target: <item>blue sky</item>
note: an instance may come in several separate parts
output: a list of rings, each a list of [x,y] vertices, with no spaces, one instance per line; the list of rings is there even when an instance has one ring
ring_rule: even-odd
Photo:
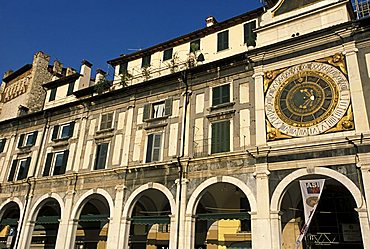
[[[155,1],[109,0],[102,1],[90,0],[66,0],[62,1],[38,0],[14,0],[10,1],[2,0],[0,6],[0,79],[8,69],[16,70],[24,65],[32,62],[33,54],[41,50],[51,56],[51,62],[58,58],[65,66],[71,66],[79,71],[82,59],[86,59],[92,63],[94,72],[98,67],[109,72],[106,61],[117,57],[121,54],[128,54],[133,52],[137,49],[143,49],[164,41],[180,36],[205,27],[205,17],[213,15],[218,21],[222,21],[262,6],[259,0],[196,0],[181,1],[159,0]]]

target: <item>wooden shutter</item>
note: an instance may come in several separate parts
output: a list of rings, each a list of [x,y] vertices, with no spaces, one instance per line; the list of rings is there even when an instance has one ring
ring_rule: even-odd
[[[169,98],[165,100],[165,116],[171,116],[172,114],[172,109],[173,99],[171,98]]]
[[[73,81],[69,83],[67,92],[67,96],[71,95],[73,92],[75,84],[75,81]]]
[[[255,35],[254,30],[256,27],[256,21],[254,21],[244,24],[244,43],[248,44],[246,45],[249,46],[255,46],[256,44],[256,33]]]
[[[38,131],[34,131],[33,133],[32,140],[32,145],[35,145],[37,139]]]
[[[69,135],[67,136],[72,137],[73,135],[75,123],[75,121],[72,121],[69,125]]]
[[[211,142],[212,140],[211,149],[211,153],[213,153],[226,152],[230,150],[230,122],[229,120],[227,121],[219,122],[212,124],[212,135]]]
[[[222,122],[221,129],[221,152],[226,152],[230,151],[230,122],[229,120],[227,121]]]
[[[0,153],[4,151],[6,140],[6,138],[4,138],[0,140]]]
[[[106,161],[108,148],[108,144],[106,143],[102,143],[104,144],[99,144],[97,148],[97,153],[96,160],[95,169],[101,169],[105,168]]]
[[[15,174],[18,161],[16,158],[15,160],[13,160],[9,175],[8,176],[8,181],[14,181],[14,176]]]
[[[152,157],[152,161],[158,161],[160,160],[161,146],[161,134],[156,134],[154,135],[153,148]]]
[[[50,175],[50,171],[53,155],[53,153],[48,153],[46,159],[46,161],[44,169],[42,176],[48,176]]]
[[[215,106],[220,104],[221,102],[221,88],[219,87],[214,87],[212,91],[212,106]]]
[[[60,174],[64,174],[66,170],[67,162],[68,162],[69,150],[65,150],[63,155],[63,159],[62,166],[60,169],[59,175]]]
[[[25,139],[25,134],[21,134],[18,142],[18,146],[16,147],[20,148],[23,147],[24,137]]]
[[[57,88],[52,88],[50,94],[49,101],[51,101],[55,100],[56,96],[56,94]]]
[[[53,129],[52,138],[52,140],[56,140],[58,138],[58,134],[60,126],[59,125],[55,125]]]
[[[143,116],[143,121],[144,121],[150,118],[150,112],[151,104],[146,104],[144,105]]]
[[[218,33],[217,38],[218,36],[217,47],[217,51],[220,51],[228,48],[229,47],[228,42],[229,31],[227,30],[225,31],[224,31],[220,33]]]
[[[152,134],[148,135],[147,149],[146,158],[146,162],[151,162],[152,160],[152,156],[153,140],[153,134]]]
[[[221,88],[221,103],[229,103],[230,101],[230,86],[228,83],[227,85],[223,85]]]

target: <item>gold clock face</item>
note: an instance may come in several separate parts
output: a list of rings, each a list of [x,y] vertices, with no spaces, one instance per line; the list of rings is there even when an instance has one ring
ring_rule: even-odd
[[[265,109],[267,117],[272,126],[287,135],[295,137],[320,134],[335,126],[345,114],[350,103],[349,83],[343,73],[336,68],[327,64],[315,62],[311,62],[292,67],[282,72],[276,77],[267,90],[265,100],[266,105]]]

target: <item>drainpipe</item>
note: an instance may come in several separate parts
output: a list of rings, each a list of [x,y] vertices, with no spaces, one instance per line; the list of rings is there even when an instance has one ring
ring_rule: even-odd
[[[185,85],[184,106],[183,114],[182,127],[182,134],[180,152],[179,156],[177,157],[178,165],[179,173],[178,171],[179,177],[179,184],[178,186],[179,190],[177,217],[177,231],[176,248],[179,249],[180,229],[180,218],[181,220],[180,214],[181,210],[182,188],[182,182],[184,175],[184,170],[181,162],[181,158],[183,158],[185,153],[186,130],[187,118],[187,112],[189,101],[189,88],[187,80],[188,73],[185,71],[181,73],[181,80]]]
[[[31,178],[35,177],[39,162],[43,149],[45,138],[46,131],[48,127],[49,119],[49,115],[44,112],[45,125],[44,125],[43,129],[41,142],[40,147],[37,154],[35,166],[31,176],[27,177],[27,181],[28,187],[27,191],[25,204],[24,209],[22,215],[22,221],[19,227],[19,231],[17,231],[15,243],[13,248],[17,248],[18,246],[21,230],[22,232],[24,222],[26,222],[26,213],[27,207],[28,209],[30,195],[32,187]]]

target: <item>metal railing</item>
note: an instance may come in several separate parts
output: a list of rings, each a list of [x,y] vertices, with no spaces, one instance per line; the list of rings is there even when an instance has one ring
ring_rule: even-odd
[[[352,0],[352,4],[355,12],[357,16],[357,20],[358,19],[364,18],[370,16],[370,0]]]

